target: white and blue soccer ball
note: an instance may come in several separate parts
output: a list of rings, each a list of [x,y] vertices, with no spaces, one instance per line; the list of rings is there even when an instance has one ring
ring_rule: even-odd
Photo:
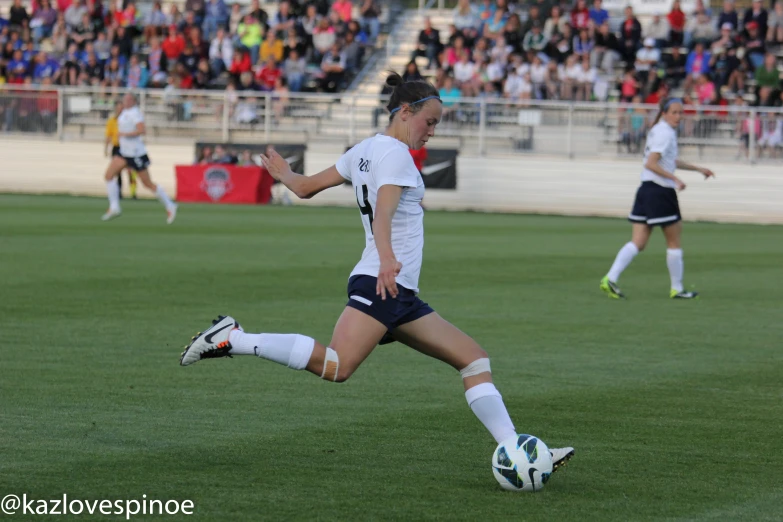
[[[536,492],[541,490],[548,480],[553,470],[553,463],[551,454],[545,443],[536,437],[525,434],[520,434],[501,442],[496,449],[492,457],[492,471],[501,488],[512,491],[525,491]]]

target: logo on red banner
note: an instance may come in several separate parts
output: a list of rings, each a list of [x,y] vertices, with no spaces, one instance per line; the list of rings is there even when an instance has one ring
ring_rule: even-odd
[[[204,173],[203,181],[201,187],[213,201],[218,201],[233,188],[231,181],[230,173],[224,167],[209,167]]]

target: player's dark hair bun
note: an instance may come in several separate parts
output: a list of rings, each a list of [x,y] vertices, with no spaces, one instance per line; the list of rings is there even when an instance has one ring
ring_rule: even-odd
[[[396,72],[390,71],[390,73],[387,77],[385,84],[390,87],[395,88],[405,83],[402,77]]]
[[[438,92],[436,88],[428,82],[423,80],[410,81],[406,82],[397,72],[390,71],[385,84],[392,89],[392,91],[387,109],[391,112],[405,104],[409,105],[411,111],[416,112],[422,109],[424,105],[414,103],[430,96],[438,96]],[[394,115],[393,112],[390,117],[390,122]]]

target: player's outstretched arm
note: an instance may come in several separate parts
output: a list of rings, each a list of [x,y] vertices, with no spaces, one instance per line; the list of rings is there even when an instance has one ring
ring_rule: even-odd
[[[290,168],[289,163],[272,148],[268,156],[261,154],[260,157],[265,167],[272,177],[281,182],[301,199],[307,199],[311,198],[320,192],[329,188],[343,184],[346,180],[340,174],[334,165],[321,172],[312,176],[307,176],[294,173]]]
[[[707,179],[711,177],[715,177],[715,174],[709,169],[685,162],[678,159],[676,162],[676,166],[678,169],[696,171],[701,173]]]

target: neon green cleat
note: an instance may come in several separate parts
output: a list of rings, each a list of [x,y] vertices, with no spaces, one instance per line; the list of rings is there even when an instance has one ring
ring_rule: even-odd
[[[698,299],[698,293],[691,291],[678,291],[674,289],[670,289],[670,298],[675,299]]]
[[[608,276],[605,276],[601,281],[600,286],[601,290],[605,292],[609,297],[614,299],[625,298],[624,295],[616,284],[608,279]]]

